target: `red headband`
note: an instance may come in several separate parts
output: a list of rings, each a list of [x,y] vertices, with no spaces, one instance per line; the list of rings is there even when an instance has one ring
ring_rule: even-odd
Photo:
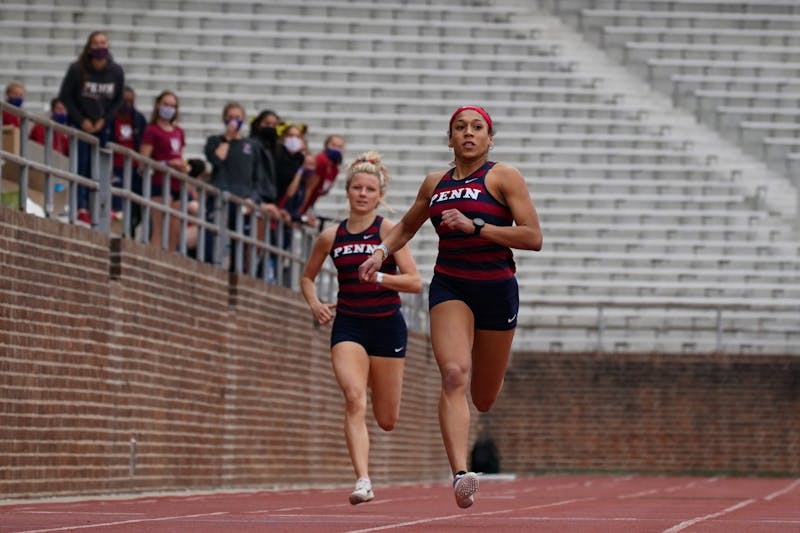
[[[452,124],[455,119],[457,115],[466,110],[473,110],[477,112],[484,118],[487,123],[490,132],[492,128],[492,122],[491,118],[487,112],[482,108],[477,106],[467,105],[458,108],[453,114],[450,119],[449,125],[449,129],[452,129]]]

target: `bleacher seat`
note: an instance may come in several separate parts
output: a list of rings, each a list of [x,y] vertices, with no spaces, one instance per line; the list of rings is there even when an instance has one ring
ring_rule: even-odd
[[[344,133],[348,143],[345,161],[366,148],[382,151],[394,179],[387,199],[396,219],[412,201],[425,174],[449,166],[445,123],[457,104],[483,103],[494,116],[497,131],[492,158],[515,165],[527,178],[545,230],[544,249],[539,254],[516,253],[522,300],[517,346],[536,349],[633,351],[799,353],[800,258],[796,236],[785,214],[762,202],[763,184],[749,182],[748,156],[734,145],[715,145],[700,131],[687,135],[674,108],[632,89],[594,64],[592,41],[600,44],[680,105],[693,112],[699,101],[702,120],[720,133],[723,142],[739,143],[757,157],[799,167],[797,115],[788,106],[795,104],[800,68],[800,9],[793,0],[538,0],[537,4],[582,28],[582,35],[526,2],[496,0],[454,6],[447,1],[295,0],[215,2],[211,0],[84,0],[79,7],[41,0],[0,3],[0,79],[21,78],[28,86],[28,106],[41,107],[54,95],[69,62],[74,61],[88,33],[100,27],[109,32],[112,51],[139,95],[138,106],[148,114],[154,97],[163,89],[177,90],[190,155],[200,154],[206,136],[219,131],[219,112],[229,99],[241,100],[251,114],[265,108],[275,109],[288,120],[308,123],[311,149],[318,150],[326,133]],[[411,244],[423,276],[431,274],[438,240],[428,223]],[[340,216],[345,199],[341,181],[317,204],[320,215]]]

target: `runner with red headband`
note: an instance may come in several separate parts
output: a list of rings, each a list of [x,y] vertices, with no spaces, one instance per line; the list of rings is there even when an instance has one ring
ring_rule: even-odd
[[[439,250],[429,291],[430,331],[432,346],[441,374],[439,413],[443,441],[453,474],[454,493],[458,507],[471,507],[479,484],[478,474],[468,471],[467,463],[470,416],[467,394],[469,388],[473,403],[480,412],[487,412],[497,399],[503,384],[517,321],[519,298],[512,249],[541,250],[542,234],[537,214],[522,174],[515,167],[489,161],[488,154],[494,142],[494,127],[489,113],[479,106],[461,106],[450,117],[448,136],[454,155],[454,168],[434,172],[426,176],[411,207],[358,270],[362,280],[370,280],[391,253],[403,248],[429,217],[439,237]]]

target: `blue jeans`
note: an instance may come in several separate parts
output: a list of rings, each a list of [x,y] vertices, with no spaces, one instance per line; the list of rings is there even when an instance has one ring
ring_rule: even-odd
[[[91,147],[88,143],[79,140],[78,147],[78,174],[84,177],[91,179],[92,166]],[[88,209],[89,205],[89,189],[83,186],[78,186],[77,195],[77,205],[78,209]],[[105,126],[103,129],[92,134],[99,139],[101,147],[105,145],[109,138],[109,130]],[[80,129],[79,125],[72,124],[73,127]]]

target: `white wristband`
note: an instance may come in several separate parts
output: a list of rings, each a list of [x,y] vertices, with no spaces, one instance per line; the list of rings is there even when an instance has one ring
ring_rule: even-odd
[[[383,280],[384,274],[385,273],[378,271],[376,277],[376,282],[379,284],[381,284]]]

